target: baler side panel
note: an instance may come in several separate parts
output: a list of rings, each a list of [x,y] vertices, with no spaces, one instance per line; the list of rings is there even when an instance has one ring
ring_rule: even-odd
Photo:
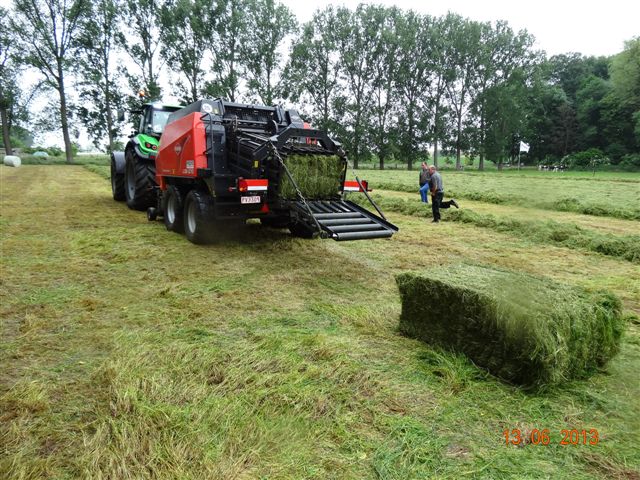
[[[161,138],[159,152],[156,163],[158,177],[168,176],[188,178],[197,178],[197,169],[207,168],[205,126],[199,113],[195,113],[179,118],[166,125],[165,129]],[[160,185],[165,184],[158,178]]]

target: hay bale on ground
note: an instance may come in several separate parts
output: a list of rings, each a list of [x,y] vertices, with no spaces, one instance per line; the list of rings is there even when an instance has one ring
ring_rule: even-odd
[[[4,165],[14,167],[20,167],[21,165],[21,161],[20,157],[12,155],[6,155],[3,160],[4,164]]]
[[[340,185],[346,166],[344,160],[336,155],[326,155],[312,154],[308,155],[292,154],[283,159],[286,165],[305,198],[318,200],[335,198],[340,190]],[[295,188],[284,172],[280,184],[280,197],[291,201],[296,199]]]
[[[610,293],[590,293],[582,289],[519,273],[468,265],[457,265],[437,269],[422,273],[404,273],[396,277],[402,301],[400,329],[403,333],[441,347],[465,354],[474,362],[499,377],[511,382],[528,387],[557,384],[568,379],[586,377],[604,364],[617,353],[623,328],[620,301]]]

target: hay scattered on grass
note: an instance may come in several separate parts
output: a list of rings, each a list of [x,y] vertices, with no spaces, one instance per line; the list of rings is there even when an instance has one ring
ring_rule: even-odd
[[[536,242],[547,244],[556,244],[573,249],[583,249],[609,256],[617,257],[635,263],[640,263],[640,235],[614,235],[583,228],[571,223],[562,223],[551,220],[544,221],[522,220],[514,218],[500,217],[489,214],[480,214],[467,208],[458,210],[449,210],[442,219],[446,221],[452,221],[471,224],[478,227],[487,228],[500,232],[512,233]],[[431,208],[417,200],[411,201],[395,198],[390,198],[379,195],[373,195],[374,200],[383,210],[392,211],[408,215],[422,217],[432,217]],[[364,206],[362,198],[354,197],[349,199]]]
[[[498,192],[492,189],[486,189],[479,191],[446,187],[446,195],[451,198],[462,198],[470,200],[500,205],[515,205],[530,206],[546,210],[570,212],[596,216],[610,217],[629,220],[640,220],[640,210],[629,206],[624,207],[614,204],[590,204],[573,197],[565,197],[546,201],[512,193]],[[376,182],[376,188],[380,189],[411,193],[417,194],[417,186],[402,183],[382,182]]]
[[[636,235],[621,236],[600,233],[582,228],[574,224],[562,223],[550,220],[542,222],[526,221],[510,218],[502,218],[489,214],[479,214],[468,209],[452,211],[446,220],[470,223],[476,226],[502,231],[513,232],[542,243],[555,243],[571,248],[580,248],[610,256],[618,257],[634,263],[640,263],[640,236]]]
[[[306,199],[329,199],[337,197],[340,188],[340,184],[346,166],[344,160],[336,155],[313,155],[293,154],[287,156],[284,160],[292,176]],[[292,200],[296,199],[295,188],[284,172],[280,186],[280,194],[283,199]]]
[[[587,377],[617,354],[624,323],[619,299],[607,292],[591,293],[581,289],[524,274],[471,265],[455,265],[420,273],[404,273],[396,277],[402,301],[400,330],[410,336],[466,355],[477,364],[500,378],[527,387],[539,387],[556,384],[569,379]]]

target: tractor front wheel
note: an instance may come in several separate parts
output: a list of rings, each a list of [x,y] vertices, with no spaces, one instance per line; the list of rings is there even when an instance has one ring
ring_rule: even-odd
[[[167,230],[176,232],[177,233],[184,233],[183,208],[183,201],[181,193],[175,186],[171,185],[165,192],[162,197],[163,202],[162,209],[164,222]]]
[[[155,189],[156,185],[155,176],[155,162],[139,158],[130,147],[126,153],[126,160],[124,180],[125,188],[126,201],[129,208],[137,210],[143,210],[156,205],[156,196]]]
[[[195,190],[190,191],[185,200],[184,213],[184,227],[185,233],[189,241],[196,244],[205,244],[214,241],[216,223],[214,219],[213,204],[213,199],[209,194]]]

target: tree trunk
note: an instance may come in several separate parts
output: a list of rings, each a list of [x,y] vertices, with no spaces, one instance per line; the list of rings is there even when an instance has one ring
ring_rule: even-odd
[[[113,115],[112,115],[110,102],[105,103],[108,105],[106,115],[108,134],[108,142],[109,152],[114,152],[114,142],[113,119]]]
[[[438,134],[434,134],[434,143],[433,164],[437,169],[438,167],[439,152],[438,141],[439,141]]]
[[[324,130],[329,130],[329,109],[328,104],[329,100],[327,92],[326,85],[325,84],[323,95],[324,93],[323,100],[323,124],[321,128],[326,129]]]
[[[485,135],[484,131],[485,125],[484,110],[483,106],[481,111],[480,138],[480,145],[479,162],[478,169],[482,171],[484,170],[484,162],[485,140]]]
[[[198,100],[198,90],[197,86],[198,82],[197,75],[197,69],[194,68],[193,72],[192,81],[192,101],[195,102]]]
[[[6,155],[12,155],[13,153],[11,145],[9,124],[8,121],[8,117],[6,108],[2,107],[0,110],[0,117],[2,122],[3,128],[2,135],[3,133],[3,141]]]
[[[58,89],[60,97],[60,112],[61,124],[65,148],[66,162],[69,164],[74,164],[73,160],[72,147],[69,132],[66,98],[64,87],[64,80],[61,59],[58,60]]]
[[[236,39],[235,41],[235,37],[232,41],[230,56],[229,71],[229,79],[230,83],[229,87],[230,101],[234,102],[236,101],[235,96],[236,91],[235,90],[235,50],[235,46]]]
[[[438,94],[436,101],[436,105],[434,117],[434,127],[433,140],[434,144],[433,157],[433,164],[437,169],[438,167],[439,151],[438,144],[440,132],[439,130],[440,118],[440,95]]]
[[[357,112],[355,119],[353,140],[354,162],[354,168],[357,170],[361,151],[360,145],[361,139],[360,131],[361,123],[361,104],[360,99],[356,98],[356,104]]]
[[[108,144],[109,152],[113,152],[114,148],[113,115],[111,101],[110,83],[107,76],[105,76],[106,85],[105,86],[105,98],[106,116],[108,139]],[[108,75],[108,64],[107,67],[107,71],[106,75]]]
[[[408,129],[408,139],[409,147],[408,151],[407,164],[408,170],[412,170],[414,150],[413,152],[413,148],[414,122],[413,117],[413,107],[412,105],[408,111],[409,122]]]
[[[462,112],[460,109],[460,113],[458,115],[457,129],[456,148],[456,170],[461,170],[461,145],[460,147],[461,139],[461,122]]]
[[[266,70],[267,87],[266,94],[266,100],[265,104],[271,106],[273,102],[273,96],[271,83],[271,68],[267,67]]]

